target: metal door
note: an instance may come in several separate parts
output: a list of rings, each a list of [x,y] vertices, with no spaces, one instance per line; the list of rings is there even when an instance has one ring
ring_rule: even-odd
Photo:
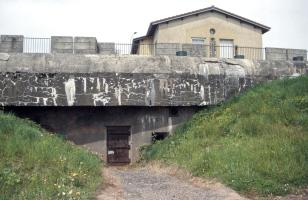
[[[129,132],[130,127],[124,126],[126,127],[120,126],[118,127],[107,127],[107,162],[111,164],[125,164],[130,163],[129,153],[130,147],[129,142],[130,134],[130,130]]]

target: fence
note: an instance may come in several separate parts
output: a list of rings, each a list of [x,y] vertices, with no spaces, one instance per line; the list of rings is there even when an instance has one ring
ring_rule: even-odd
[[[203,57],[226,58],[241,58],[257,60],[307,60],[307,50],[274,48],[261,48],[232,46],[223,46],[195,44],[166,43],[146,44],[110,43],[97,43],[96,38],[92,37],[67,37],[57,36],[49,38],[34,38],[19,36],[7,36],[1,36],[0,47],[0,52],[12,52],[35,53],[64,53],[87,54],[121,55],[150,55],[159,56],[163,55],[168,56],[180,56]]]
[[[242,47],[232,46],[218,46],[202,45],[190,44],[168,43],[146,44],[134,45],[136,44],[117,43],[113,43],[113,45],[109,45],[109,50],[107,54],[114,55],[128,55],[132,54],[145,55],[154,55],[177,56],[206,57],[231,58],[237,57],[237,58],[260,59],[265,59],[265,49],[261,48]],[[24,38],[23,45],[23,53],[49,53],[53,52],[50,38]],[[81,53],[73,49],[75,45],[73,41],[68,44],[68,42],[59,42],[53,43],[53,49],[57,47],[56,51],[63,53],[67,52],[72,53]],[[90,46],[94,44],[89,42],[88,46],[86,41],[82,44],[90,47]],[[92,53],[100,53],[99,51],[102,47],[96,51],[92,51]],[[68,46],[70,46],[70,51],[66,51]],[[102,44],[107,44],[105,43],[99,43],[103,46]]]
[[[142,44],[133,46],[131,53],[133,54],[146,55],[155,55],[178,56],[204,57],[228,58],[239,58],[256,59],[260,60],[265,59],[265,49],[263,48],[244,47],[232,46],[220,46],[193,44],[166,43],[158,43],[156,44]]]
[[[259,60],[286,60],[303,61],[307,61],[307,50],[303,49],[295,49],[273,48],[258,48],[252,47],[230,46],[220,46],[193,44],[167,43],[145,44],[133,44],[113,43],[113,50],[108,52],[117,55],[144,55],[163,56],[161,55],[170,56],[179,56],[202,57],[227,58],[233,58]]]
[[[51,51],[51,39],[49,38],[33,38],[25,37],[23,43],[23,52],[26,53],[50,53]]]

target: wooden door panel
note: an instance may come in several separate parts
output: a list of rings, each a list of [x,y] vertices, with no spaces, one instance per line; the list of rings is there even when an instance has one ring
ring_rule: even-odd
[[[110,150],[108,151],[113,151],[113,154],[108,155],[108,162],[111,163],[128,163],[130,162],[129,155],[129,150],[127,149],[113,149],[115,150]]]
[[[108,146],[112,148],[125,148],[129,147],[129,135],[110,135],[109,137],[109,141]]]
[[[107,159],[108,163],[130,163],[129,154],[130,147],[129,143],[129,139],[130,135],[129,130],[122,127],[116,128],[118,127],[113,127],[110,129],[107,128]]]

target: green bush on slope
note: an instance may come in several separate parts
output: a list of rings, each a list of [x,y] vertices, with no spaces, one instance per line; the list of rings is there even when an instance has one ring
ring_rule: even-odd
[[[48,134],[37,125],[32,122],[18,118],[12,115],[0,112],[0,200],[9,199],[87,199],[91,197],[99,184],[101,183],[101,163],[98,157],[61,139],[55,135]]]
[[[280,80],[258,86],[218,107],[202,111],[195,115],[193,119],[177,130],[175,134],[162,142],[158,142],[144,150],[143,155],[144,159],[153,159],[176,164],[185,168],[197,176],[216,178],[236,190],[245,193],[257,193],[261,195],[281,195],[289,193],[293,189],[302,186],[307,186],[308,182],[308,77],[301,77],[296,79]]]

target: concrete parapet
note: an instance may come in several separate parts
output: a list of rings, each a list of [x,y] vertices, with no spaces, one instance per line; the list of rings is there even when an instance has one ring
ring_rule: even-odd
[[[194,106],[215,105],[258,83],[285,77],[296,77],[302,74],[308,74],[308,62],[278,61],[258,61],[246,60],[193,57],[161,56],[114,56],[71,54],[2,54],[0,61],[0,105],[7,106],[110,106]]]
[[[51,36],[51,53],[73,53],[73,37],[67,36]]]
[[[74,53],[79,54],[97,54],[97,41],[95,37],[75,37],[74,40]]]
[[[307,61],[307,50],[301,49],[287,49],[287,60],[300,61]]]
[[[266,60],[283,60],[302,61],[307,61],[307,50],[301,49],[294,49],[276,48],[266,48],[265,51]]]
[[[22,53],[23,51],[23,46],[24,36],[22,35],[1,35],[0,40],[0,52],[7,53]]]
[[[104,55],[111,55],[116,54],[115,45],[115,43],[98,43],[98,53]]]

